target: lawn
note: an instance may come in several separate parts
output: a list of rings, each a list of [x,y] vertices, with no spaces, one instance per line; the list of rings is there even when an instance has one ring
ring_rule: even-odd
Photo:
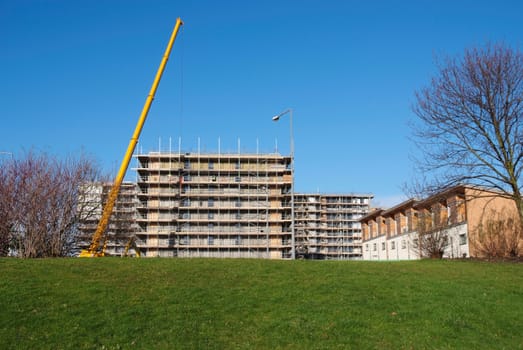
[[[0,349],[523,349],[523,264],[470,261],[428,261],[396,262],[282,261],[218,259],[137,259],[99,258],[95,259],[56,259],[36,260],[0,259]]]

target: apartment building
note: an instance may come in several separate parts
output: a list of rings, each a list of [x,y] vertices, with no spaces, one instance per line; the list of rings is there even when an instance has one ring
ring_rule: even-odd
[[[138,213],[137,222],[139,226],[137,245],[145,257],[213,257],[287,259],[291,258],[291,200],[292,178],[290,157],[277,154],[247,154],[150,152],[146,154],[137,154],[137,181]]]
[[[334,259],[339,260],[362,259],[362,243],[361,226],[359,219],[369,212],[370,202],[373,196],[366,194],[295,194],[295,218],[296,256],[311,259]]]
[[[114,256],[121,256],[126,245],[139,229],[136,219],[138,214],[137,207],[137,187],[135,183],[129,182],[123,182],[117,200],[113,209],[113,213],[109,222],[106,235],[107,239],[105,251],[107,255]],[[82,192],[83,196],[79,202],[79,208],[81,215],[81,219],[79,227],[80,235],[79,249],[87,249],[95,232],[102,214],[103,205],[105,205],[113,183],[100,182],[84,185]],[[135,255],[134,249],[131,248],[128,254]]]
[[[444,258],[457,258],[475,256],[479,255],[471,243],[479,225],[485,222],[493,213],[508,212],[514,211],[515,207],[511,200],[501,197],[498,193],[470,186],[460,185],[434,195],[423,200],[409,199],[389,209],[377,209],[360,219],[363,237],[363,260],[410,260],[428,256],[422,244],[441,244],[441,251]],[[432,243],[421,243],[420,238],[425,235],[432,238]]]
[[[362,240],[360,218],[369,212],[372,195],[364,194],[312,194],[292,193],[293,181],[290,157],[277,154],[203,153],[167,152],[136,153],[136,183],[123,184],[109,227],[106,254],[121,255],[127,242],[133,237],[142,257],[206,257],[291,259],[293,255],[293,223],[294,227],[294,254],[295,258],[320,259],[362,259]],[[94,214],[83,220],[81,229],[84,233],[84,247],[95,230],[102,211],[102,204],[110,189],[110,184],[92,184],[88,191]],[[294,221],[292,216],[294,205]]]

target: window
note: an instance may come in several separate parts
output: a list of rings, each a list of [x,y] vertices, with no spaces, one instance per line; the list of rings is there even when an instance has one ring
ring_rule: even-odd
[[[406,242],[407,241],[403,240],[401,241],[402,249],[406,249]]]
[[[460,245],[464,245],[467,244],[467,240],[466,235],[465,233],[459,235],[459,239]]]
[[[382,250],[385,250],[386,248],[386,243],[384,242],[382,242]]]
[[[369,251],[369,244],[367,244],[365,245],[366,251]]]
[[[208,201],[208,207],[213,207],[214,205],[214,200],[213,198],[209,198]]]
[[[235,182],[241,182],[241,177],[240,176],[236,176],[235,178]]]
[[[209,223],[208,226],[209,231],[213,231],[214,229],[214,224],[213,223]]]
[[[190,169],[190,160],[186,159],[184,163],[184,168],[186,169]]]
[[[391,241],[391,250],[395,250],[395,241]]]
[[[239,199],[237,200],[235,205],[237,206],[235,207],[241,207],[241,200]]]
[[[235,165],[236,170],[237,169],[240,169],[240,162],[238,159],[238,161]]]
[[[377,245],[375,242],[373,245],[373,251],[376,251],[377,249]]]
[[[214,245],[214,236],[209,236],[208,239],[208,244],[210,245]]]
[[[242,239],[240,235],[238,235],[235,240],[235,245],[241,245],[242,243]]]
[[[208,215],[208,219],[214,219],[214,213],[213,212],[209,212]]]
[[[214,164],[213,160],[209,160],[208,167],[209,171],[210,170],[214,169]]]

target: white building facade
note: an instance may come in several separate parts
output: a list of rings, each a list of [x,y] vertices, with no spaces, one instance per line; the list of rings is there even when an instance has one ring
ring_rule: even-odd
[[[386,210],[380,209],[375,210],[361,219],[363,238],[363,260],[413,260],[425,257],[461,258],[471,256],[470,233],[469,234],[470,220],[478,217],[477,212],[483,207],[474,201],[481,197],[467,197],[469,188],[463,186],[458,186],[452,189],[423,200],[410,199]]]

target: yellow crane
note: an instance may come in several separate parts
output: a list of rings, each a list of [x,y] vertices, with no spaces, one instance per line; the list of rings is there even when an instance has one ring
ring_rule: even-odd
[[[153,100],[162,75],[168,60],[180,27],[184,24],[181,19],[177,18],[176,23],[151,88],[146,100],[140,116],[128,146],[117,175],[113,184],[96,230],[91,241],[89,248],[81,251],[79,257],[99,257],[105,255],[106,241],[106,237],[105,233],[122,183],[136,145]]]
[[[141,254],[136,244],[136,237],[134,236],[132,236],[129,240],[124,248],[124,251],[122,255],[123,257],[127,257],[131,255],[129,255],[129,251],[132,247],[135,251],[135,256],[137,257],[141,257]]]

